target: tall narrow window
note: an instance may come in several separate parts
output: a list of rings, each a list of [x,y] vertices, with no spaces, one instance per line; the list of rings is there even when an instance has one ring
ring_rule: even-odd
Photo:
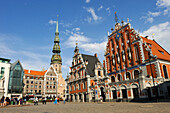
[[[113,75],[111,78],[111,82],[115,82],[115,77]]]
[[[130,80],[131,78],[130,73],[128,72],[126,72],[126,80]]]
[[[134,72],[134,79],[140,78],[139,77],[139,72],[140,71],[136,70]]]
[[[101,76],[100,71],[98,71],[98,76]]]
[[[166,66],[164,64],[163,66],[163,70],[165,79],[168,79],[168,75]]]
[[[109,71],[111,71],[111,64],[110,57],[108,57],[108,62],[109,66],[107,67],[109,67]]]
[[[118,81],[122,81],[122,77],[119,73],[117,76],[119,77],[117,77]]]
[[[138,46],[136,45],[134,45],[135,56],[136,62],[139,61],[140,61],[139,52]]]

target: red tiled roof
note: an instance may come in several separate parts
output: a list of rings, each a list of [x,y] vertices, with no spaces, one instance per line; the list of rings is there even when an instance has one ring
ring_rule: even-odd
[[[30,70],[30,72],[29,74],[29,70],[25,69],[24,70],[24,74],[36,75],[40,75],[44,76],[47,71],[48,70],[42,71],[40,71]]]
[[[150,44],[153,46],[151,48],[152,54],[157,56],[157,59],[160,59],[170,61],[170,54],[162,47],[154,40],[152,40],[142,37],[144,43],[145,42]],[[163,53],[164,54],[161,53],[162,51]]]

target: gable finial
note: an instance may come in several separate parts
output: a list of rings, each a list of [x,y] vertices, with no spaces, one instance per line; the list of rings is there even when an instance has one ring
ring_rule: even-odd
[[[118,23],[117,11],[116,13],[115,11],[115,22]]]

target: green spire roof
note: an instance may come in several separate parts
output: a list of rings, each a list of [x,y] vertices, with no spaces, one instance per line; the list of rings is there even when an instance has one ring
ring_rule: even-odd
[[[62,59],[60,55],[60,51],[61,52],[59,43],[60,41],[59,42],[59,37],[58,24],[58,14],[57,16],[56,29],[54,41],[54,44],[52,52],[54,53],[51,59],[51,64],[56,64],[57,63],[62,64]]]

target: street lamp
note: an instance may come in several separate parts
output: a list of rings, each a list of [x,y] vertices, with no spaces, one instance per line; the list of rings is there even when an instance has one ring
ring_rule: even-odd
[[[23,82],[22,85],[22,106],[23,104],[23,96],[24,88],[25,84]]]

